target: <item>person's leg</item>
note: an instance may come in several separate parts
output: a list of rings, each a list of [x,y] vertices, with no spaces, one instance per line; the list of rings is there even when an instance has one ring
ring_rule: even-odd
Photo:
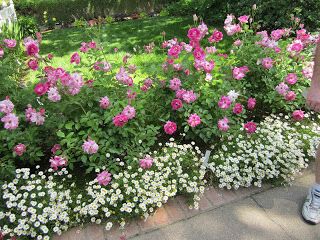
[[[320,144],[317,149],[315,163],[315,178],[316,184],[319,184],[320,186]]]
[[[302,215],[305,220],[309,223],[312,224],[316,224],[320,223],[320,145],[319,145],[316,152],[315,161],[315,184],[310,188],[309,193],[303,206],[302,211]]]

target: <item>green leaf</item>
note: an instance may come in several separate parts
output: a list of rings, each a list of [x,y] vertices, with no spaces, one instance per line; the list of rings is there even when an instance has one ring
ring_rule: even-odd
[[[61,138],[64,138],[65,136],[65,135],[60,129],[57,133],[57,136]]]

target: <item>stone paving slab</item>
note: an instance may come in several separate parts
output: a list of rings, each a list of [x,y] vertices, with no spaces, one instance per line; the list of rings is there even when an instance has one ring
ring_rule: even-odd
[[[265,185],[261,188],[252,187],[239,189],[235,191],[219,189],[213,187],[207,188],[199,204],[199,210],[190,210],[183,195],[169,200],[163,207],[156,210],[155,214],[146,220],[142,219],[137,219],[129,223],[124,230],[120,230],[118,226],[113,227],[111,231],[104,231],[104,225],[96,225],[90,224],[81,229],[79,227],[72,229],[60,236],[55,236],[53,240],[119,240],[121,236],[126,236],[127,239],[142,240],[147,239],[163,240],[214,239],[218,239],[222,240],[227,239],[255,239],[259,240],[272,239],[287,239],[320,240],[320,226],[310,226],[304,223],[300,216],[301,205],[303,202],[309,185],[314,181],[314,177],[310,169],[305,172],[303,176],[296,181],[289,187],[281,187],[272,189],[270,185]]]

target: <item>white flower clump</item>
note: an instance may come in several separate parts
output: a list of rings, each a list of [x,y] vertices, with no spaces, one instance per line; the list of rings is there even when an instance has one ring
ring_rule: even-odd
[[[274,115],[267,117],[260,124],[256,132],[252,135],[238,135],[229,138],[215,154],[211,157],[211,161],[207,166],[218,180],[220,188],[237,189],[241,186],[248,187],[253,185],[261,187],[263,180],[279,178],[285,182],[289,182],[293,180],[295,175],[308,166],[309,159],[314,157],[317,144],[320,142],[320,133],[319,126],[315,123],[310,124],[294,123],[289,120],[289,116],[283,117],[282,113],[278,116]]]
[[[55,233],[60,234],[70,227],[84,223],[93,222],[100,224],[106,222],[105,229],[110,230],[115,222],[120,222],[120,226],[125,227],[125,218],[137,215],[147,217],[170,198],[179,193],[187,193],[193,197],[194,207],[198,209],[198,202],[204,191],[204,179],[205,169],[202,165],[202,155],[199,149],[191,144],[178,145],[172,140],[165,144],[159,152],[148,153],[154,160],[152,168],[145,170],[139,167],[138,159],[112,176],[111,184],[101,187],[95,179],[84,186],[77,186],[73,177],[66,169],[52,173],[52,170],[45,173],[41,171],[36,174],[32,174],[29,169],[17,169],[15,178],[11,182],[7,182],[2,185],[0,201],[5,203],[0,209],[0,232],[6,236],[27,237],[35,239],[50,239],[51,235]]]

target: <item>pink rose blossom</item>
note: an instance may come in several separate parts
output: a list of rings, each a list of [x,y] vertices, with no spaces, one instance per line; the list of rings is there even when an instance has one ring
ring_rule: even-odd
[[[215,63],[212,59],[210,62],[206,61],[203,62],[202,65],[203,68],[206,73],[210,73],[213,69],[215,65]]]
[[[36,110],[32,108],[32,107],[29,103],[26,110],[25,109],[25,114],[26,120],[27,122],[31,122],[31,117],[33,113],[36,113]]]
[[[11,113],[12,112],[14,108],[14,104],[12,103],[8,97],[5,100],[1,101],[0,102],[0,112],[7,114]]]
[[[294,41],[290,44],[287,46],[287,51],[291,52],[300,53],[303,49],[304,48],[303,44],[301,40],[296,40]]]
[[[87,42],[87,46],[91,49],[96,49],[97,47],[97,46],[96,42],[92,41],[88,43]]]
[[[304,119],[304,111],[300,110],[295,110],[292,114],[293,119],[296,121],[300,121]]]
[[[26,152],[26,146],[23,144],[20,143],[14,147],[14,151],[17,156],[21,156],[25,153],[23,152]]]
[[[277,41],[284,35],[285,31],[282,29],[276,29],[277,30],[274,30],[271,32],[271,36],[273,40]]]
[[[219,101],[218,104],[219,108],[224,109],[228,109],[230,106],[232,102],[230,98],[227,96],[222,96]]]
[[[111,173],[108,172],[108,171],[104,171],[98,174],[97,175],[96,179],[99,184],[103,186],[107,186],[111,181],[112,180]]]
[[[127,91],[127,98],[130,100],[132,100],[136,98],[137,94],[138,93],[134,92],[130,89],[128,90]]]
[[[128,105],[123,109],[122,114],[124,114],[129,120],[134,118],[136,113],[135,110],[135,108],[129,105]]]
[[[31,70],[35,70],[34,71],[38,69],[38,61],[35,59],[30,59],[27,64],[28,64],[28,66]]]
[[[198,47],[194,49],[193,54],[194,58],[198,60],[204,60],[205,58],[205,51],[199,47]]]
[[[230,128],[228,124],[229,122],[228,118],[224,117],[223,119],[218,120],[218,126],[219,130],[224,132],[228,131],[229,127]]]
[[[280,84],[276,86],[275,90],[281,95],[285,96],[289,89],[289,86],[283,82],[280,83]]]
[[[249,17],[250,16],[244,15],[242,16],[241,16],[237,19],[241,22],[239,23],[248,23]]]
[[[24,43],[27,55],[30,56],[37,56],[40,50],[39,49],[39,45],[37,41],[32,39],[33,38],[26,38],[24,41]]]
[[[56,144],[51,148],[51,152],[54,154],[59,150],[61,149],[61,145],[60,144]]]
[[[48,92],[48,99],[53,102],[57,102],[61,100],[61,95],[59,93],[57,88],[56,87],[52,87],[48,90],[47,94]]]
[[[103,109],[107,109],[110,105],[110,102],[108,97],[106,96],[104,97],[102,97],[99,102],[100,103],[100,107]]]
[[[19,120],[17,116],[15,114],[11,113],[8,114],[1,118],[1,122],[5,123],[4,124],[4,128],[9,130],[13,130],[17,128],[19,124]]]
[[[178,45],[175,45],[171,47],[168,51],[168,55],[174,57],[174,58],[178,58],[179,55],[182,50],[182,47]]]
[[[14,48],[16,45],[16,40],[12,39],[4,39],[3,41],[5,44],[7,48]]]
[[[104,62],[98,62],[94,63],[94,64],[93,68],[98,71],[102,71],[107,72],[111,71],[112,67],[110,63],[106,61],[102,61]]]
[[[220,42],[223,38],[223,33],[217,30],[214,30],[213,34],[208,38],[208,40],[210,43],[215,42]]]
[[[213,46],[209,46],[211,47],[206,47],[206,49],[205,49],[208,54],[212,54],[216,53],[217,49]]]
[[[82,146],[83,151],[88,154],[92,154],[90,155],[97,153],[99,149],[99,148],[98,144],[93,140],[89,139],[86,142],[85,140]]]
[[[81,44],[80,50],[79,48],[80,52],[81,52],[85,53],[89,51],[89,49],[87,45],[87,43],[83,42]]]
[[[4,55],[4,51],[3,48],[0,47],[0,57],[1,59]]]
[[[45,94],[48,90],[48,84],[46,83],[39,83],[35,86],[34,91],[38,96],[41,96]]]
[[[128,66],[128,72],[132,74],[136,72],[137,68],[137,66],[133,64],[132,64]]]
[[[249,122],[248,122],[244,124],[244,128],[248,134],[251,134],[255,132],[257,128],[257,127],[256,123],[255,123],[251,121]]]
[[[133,84],[133,79],[129,76],[124,67],[121,67],[119,71],[116,75],[116,79],[121,83],[128,86],[132,86]]]
[[[263,67],[266,69],[271,69],[273,66],[273,60],[271,58],[267,57],[268,58],[263,58],[261,62]]]
[[[181,100],[179,99],[173,99],[171,103],[171,106],[173,110],[177,110],[183,107],[183,104]]]
[[[174,78],[170,80],[170,89],[174,91],[175,91],[179,90],[181,86],[181,83],[180,79],[176,78]]]
[[[166,121],[168,122],[164,125],[164,129],[165,133],[171,135],[175,132],[176,132],[177,128],[177,124],[176,123],[171,121]]]
[[[229,25],[225,25],[224,28],[228,36],[231,36],[242,31],[242,29],[240,25],[238,24],[231,24]]]
[[[185,102],[189,104],[195,101],[196,101],[197,97],[195,93],[191,90],[187,91],[186,90],[183,94],[182,98]]]
[[[139,164],[141,168],[146,169],[150,169],[152,167],[153,163],[153,158],[149,157],[151,156],[147,156],[144,158],[139,160]]]
[[[190,53],[192,50],[193,48],[190,44],[186,44],[183,46],[186,52]]]
[[[69,79],[67,83],[68,90],[71,95],[75,95],[79,93],[84,84],[82,77],[79,73],[74,73],[72,74],[71,74]]]
[[[249,98],[247,103],[247,107],[249,110],[253,110],[255,107],[256,103],[256,99],[254,98]]]
[[[298,79],[296,74],[292,73],[289,73],[286,77],[285,79],[288,84],[293,85],[297,82]]]
[[[55,156],[49,160],[50,164],[50,166],[54,171],[58,170],[58,167],[63,167],[67,165],[67,160],[64,158],[60,156]]]
[[[281,52],[281,48],[279,47],[274,47],[274,51],[277,53],[280,53]]]
[[[235,40],[233,44],[236,46],[240,46],[242,43],[243,42],[239,39],[236,40],[236,42]]]
[[[233,109],[233,113],[236,114],[241,114],[243,110],[243,106],[239,103],[236,103]]]
[[[208,29],[207,25],[203,22],[198,26],[199,31],[200,29],[201,34],[201,38],[202,38],[206,35],[208,34]]]
[[[51,60],[52,60],[54,56],[52,55],[54,54],[49,53],[47,56],[48,59]]]
[[[42,107],[39,112],[32,112],[30,118],[30,122],[35,123],[37,125],[43,125],[45,121],[45,111]]]
[[[240,80],[245,77],[247,72],[249,72],[249,70],[247,66],[243,66],[241,67],[234,67],[233,70],[233,78],[237,80]]]
[[[188,30],[188,34],[187,35],[190,40],[194,42],[198,42],[201,38],[202,36],[201,31],[197,28],[192,28]]]
[[[196,114],[191,114],[189,117],[188,122],[187,120],[188,124],[192,127],[195,127],[200,124],[201,124],[201,118]]]
[[[296,96],[295,92],[293,91],[288,91],[285,96],[285,100],[290,101],[291,101],[295,100]]]
[[[113,118],[113,122],[116,127],[122,127],[127,123],[129,119],[128,118],[125,114],[122,113],[117,115]]]
[[[80,64],[81,58],[80,56],[76,51],[71,57],[70,61],[71,65],[72,63],[79,64]]]

